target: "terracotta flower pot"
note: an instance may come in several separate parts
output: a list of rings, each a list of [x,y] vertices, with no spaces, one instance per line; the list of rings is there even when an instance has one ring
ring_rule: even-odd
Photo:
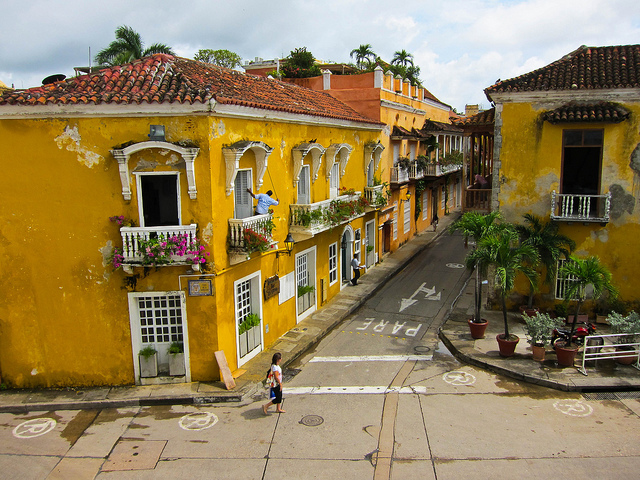
[[[527,305],[523,305],[519,307],[520,313],[526,315],[530,317],[535,317],[536,313],[539,312],[539,308],[533,306],[530,310]]]
[[[628,349],[624,347],[616,347],[616,352],[618,352],[616,355],[616,363],[624,365],[630,365],[634,363],[638,360],[638,354],[632,349]]]
[[[484,338],[485,332],[489,322],[483,319],[483,323],[477,323],[472,321],[472,319],[469,319],[468,322],[472,338],[475,339],[480,339]]]
[[[515,335],[511,335],[511,338],[515,337],[515,340],[511,340],[503,338],[503,334],[496,335],[496,338],[498,343],[500,356],[505,357],[510,357],[514,355],[515,350],[516,346],[519,341],[519,337]]]
[[[565,367],[573,367],[575,358],[578,350],[578,346],[573,346],[565,348],[563,343],[557,342],[555,345],[555,349],[557,357],[558,365]]]
[[[545,360],[545,351],[546,351],[544,346],[534,345],[531,346],[532,352],[532,357],[534,361],[537,361],[541,362]]]

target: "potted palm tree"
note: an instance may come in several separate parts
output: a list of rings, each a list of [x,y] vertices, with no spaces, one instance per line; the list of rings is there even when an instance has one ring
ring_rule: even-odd
[[[574,241],[570,238],[559,233],[559,227],[557,223],[552,221],[544,222],[540,217],[528,213],[523,216],[525,224],[521,225],[515,225],[516,230],[520,238],[521,243],[530,245],[534,247],[538,255],[539,261],[534,267],[540,277],[542,273],[538,267],[544,267],[545,275],[543,284],[550,285],[554,282],[556,277],[558,260],[569,257],[576,246]],[[530,287],[527,306],[520,309],[529,316],[534,315],[537,310],[533,305],[534,294],[535,289],[532,283]]]
[[[474,252],[477,247],[479,241],[493,231],[502,228],[498,220],[502,219],[499,212],[492,212],[488,214],[480,214],[476,212],[466,212],[460,219],[453,223],[449,229],[450,233],[461,232],[465,239],[465,247],[467,247],[469,238],[471,238],[475,241]],[[476,272],[474,299],[474,314],[472,318],[468,320],[472,338],[476,339],[483,338],[489,321],[480,317],[481,316],[482,282],[487,272],[487,265],[471,257],[472,252],[467,256],[466,265],[469,270]]]
[[[553,330],[558,327],[563,323],[562,319],[551,318],[548,314],[537,312],[534,315],[524,314],[522,316],[525,323],[525,331],[528,343],[531,345],[533,359],[537,361],[544,361],[545,357],[545,347],[551,340]]]
[[[537,252],[530,244],[519,244],[517,233],[513,227],[508,225],[504,228],[494,231],[480,240],[475,251],[470,254],[471,259],[483,265],[495,267],[495,287],[500,293],[504,324],[504,333],[496,336],[501,356],[508,357],[513,355],[519,338],[516,334],[510,334],[507,315],[506,297],[514,288],[516,276],[521,272],[532,283],[536,283],[536,271],[530,266],[537,262]]]
[[[578,347],[573,345],[572,341],[581,307],[586,297],[586,290],[590,285],[593,291],[592,296],[595,301],[607,292],[611,298],[617,297],[617,289],[613,286],[611,273],[600,261],[598,257],[593,256],[582,259],[573,256],[560,268],[560,276],[572,279],[566,283],[565,298],[576,301],[575,313],[571,323],[571,330],[568,341],[564,344],[556,344],[556,353],[558,357],[558,364],[562,366],[573,366]]]

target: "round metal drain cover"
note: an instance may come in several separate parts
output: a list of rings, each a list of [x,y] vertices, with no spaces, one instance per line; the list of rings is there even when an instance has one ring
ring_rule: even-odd
[[[426,346],[421,346],[419,345],[414,347],[414,352],[417,354],[427,354],[429,351],[430,353],[430,347]]]
[[[447,263],[446,266],[450,268],[459,269],[465,268],[465,265],[458,263]]]
[[[317,415],[306,415],[301,419],[300,423],[306,426],[310,426],[312,427],[321,425],[324,421],[325,420],[321,417]]]

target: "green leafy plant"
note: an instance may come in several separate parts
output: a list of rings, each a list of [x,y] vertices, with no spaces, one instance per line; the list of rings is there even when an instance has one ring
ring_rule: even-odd
[[[311,52],[307,51],[306,47],[302,47],[291,51],[289,56],[285,59],[285,63],[281,67],[281,73],[283,77],[290,78],[302,78],[313,77],[321,75],[320,69],[315,62],[315,58]]]
[[[543,347],[549,343],[552,337],[552,333],[554,329],[559,327],[564,323],[564,319],[560,318],[551,318],[548,314],[537,312],[535,316],[521,315],[525,323],[525,332],[528,342],[532,345]]]
[[[150,357],[157,353],[157,351],[153,346],[149,345],[139,351],[139,355],[143,357],[148,360]]]
[[[170,344],[170,345],[168,349],[168,353],[171,354],[177,354],[184,353],[184,343],[175,341]]]
[[[239,334],[242,334],[250,330],[255,327],[260,325],[261,320],[259,316],[255,314],[251,313],[245,317],[243,321],[239,324],[238,331]]]
[[[408,157],[398,157],[396,164],[399,168],[407,172],[409,171],[412,162],[411,161]]]
[[[617,338],[617,343],[622,344],[634,343],[640,331],[640,315],[634,311],[625,316],[617,312],[613,312],[607,316],[607,320],[611,327],[611,333],[616,334],[625,335]]]
[[[366,250],[367,254],[374,250],[374,246],[370,245],[367,245]]]
[[[248,255],[252,253],[257,251],[264,252],[268,251],[271,247],[271,242],[267,236],[257,232],[249,228],[245,228],[243,232],[244,247]]]
[[[297,290],[297,296],[300,297],[308,293],[314,292],[315,291],[315,287],[311,285],[298,285]]]

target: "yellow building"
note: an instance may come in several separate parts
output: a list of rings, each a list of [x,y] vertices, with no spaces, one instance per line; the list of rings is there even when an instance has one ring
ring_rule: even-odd
[[[636,270],[640,264],[640,210],[637,205],[640,178],[640,45],[629,46],[582,47],[545,67],[509,80],[501,81],[485,90],[487,97],[495,103],[495,121],[492,190],[492,209],[501,211],[508,221],[521,223],[523,214],[530,213],[560,222],[560,232],[572,238],[577,244],[576,256],[597,255],[610,270],[623,300],[637,300],[639,283]],[[566,279],[559,278],[549,291],[543,289],[543,299],[548,303],[561,298]],[[526,287],[522,284],[519,292],[525,295]]]
[[[5,92],[0,98],[0,135],[4,173],[0,181],[3,200],[0,204],[0,367],[3,381],[14,387],[138,384],[214,380],[220,378],[214,352],[222,350],[234,371],[345,287],[353,274],[348,264],[357,252],[369,268],[375,264],[378,245],[376,226],[378,209],[385,204],[381,186],[368,186],[368,175],[381,173],[383,123],[359,113],[326,93],[167,55],[155,55],[127,64],[36,88]],[[256,216],[249,188],[255,195],[271,191],[280,204],[271,206],[272,213]],[[149,345],[156,350],[149,365],[138,353]],[[183,350],[183,356],[168,354],[171,345]],[[284,239],[296,241],[288,252]]]
[[[388,71],[385,73],[379,65],[374,71],[360,74],[339,75],[337,70],[325,68],[321,76],[309,78],[286,78],[285,81],[328,93],[362,114],[385,124],[380,141],[384,148],[379,172],[368,172],[367,186],[384,185],[389,198],[387,205],[381,209],[378,219],[380,254],[393,251],[406,242],[417,233],[430,227],[434,218],[439,218],[462,205],[462,171],[463,130],[450,122],[451,107],[439,100],[426,89]],[[251,73],[266,75],[268,70],[275,70],[275,61],[262,61],[256,64],[244,65],[245,69]]]

